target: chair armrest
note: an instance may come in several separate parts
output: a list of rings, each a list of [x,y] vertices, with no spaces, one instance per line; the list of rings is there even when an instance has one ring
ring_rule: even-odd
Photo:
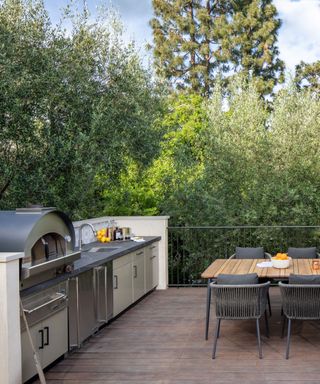
[[[272,258],[271,254],[270,254],[266,252],[263,254],[265,254],[265,258],[269,258],[271,261]]]
[[[237,254],[234,254],[232,255],[227,259],[234,259],[236,255]]]

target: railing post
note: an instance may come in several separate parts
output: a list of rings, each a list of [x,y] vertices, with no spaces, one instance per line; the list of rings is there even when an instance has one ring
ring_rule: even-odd
[[[23,253],[0,253],[0,335],[0,366],[1,384],[20,384],[22,380],[21,353],[20,313],[19,308],[19,259],[23,257]]]

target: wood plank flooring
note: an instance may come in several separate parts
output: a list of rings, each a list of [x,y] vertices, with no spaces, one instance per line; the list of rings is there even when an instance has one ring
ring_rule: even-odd
[[[290,359],[285,361],[285,339],[280,338],[281,329],[280,322],[280,299],[277,287],[271,287],[271,294],[273,315],[270,320],[271,332],[270,340],[264,336],[264,324],[261,322],[264,359],[258,359],[254,321],[222,321],[216,360],[211,360],[212,339],[215,322],[213,310],[210,325],[210,336],[208,341],[204,341],[205,306],[206,288],[171,288],[165,291],[155,291],[87,341],[81,349],[73,353],[46,372],[45,376],[48,384],[195,384],[227,384],[236,383],[261,384],[294,383],[315,384],[320,382],[320,330],[319,323],[312,322],[294,323]]]

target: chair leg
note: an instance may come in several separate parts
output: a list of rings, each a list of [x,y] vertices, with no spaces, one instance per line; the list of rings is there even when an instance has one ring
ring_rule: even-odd
[[[207,295],[206,312],[206,318],[205,335],[205,340],[208,340],[209,322],[210,317],[210,313],[211,295],[211,289],[210,285],[211,281],[212,280],[208,279],[207,290]]]
[[[262,352],[261,341],[260,332],[259,319],[256,319],[256,329],[258,345],[259,357],[261,360],[262,358]]]
[[[283,313],[282,316],[282,327],[281,338],[284,338],[285,334],[285,330],[286,326],[287,318]]]
[[[266,337],[269,338],[269,327],[268,318],[267,311],[265,311],[264,315],[265,321],[265,325]]]
[[[215,359],[217,343],[217,341],[220,329],[220,325],[221,319],[217,319],[216,329],[215,330],[214,341],[213,346],[212,359]]]
[[[218,331],[217,338],[221,337],[220,336],[220,329],[221,321],[219,321],[218,324]]]
[[[290,340],[291,332],[291,319],[288,319],[288,327],[287,338],[286,355],[286,359],[290,358],[289,357]]]
[[[267,294],[268,305],[270,317],[272,316],[271,304],[269,290]]]

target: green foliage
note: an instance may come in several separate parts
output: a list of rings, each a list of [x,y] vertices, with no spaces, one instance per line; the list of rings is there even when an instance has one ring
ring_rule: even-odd
[[[211,100],[197,103],[197,110],[200,116],[198,128],[193,131],[192,140],[189,135],[184,135],[184,127],[175,129],[178,118],[174,119],[175,114],[179,115],[179,105],[173,105],[174,109],[165,120],[170,122],[172,129],[166,136],[166,141],[161,154],[152,167],[154,180],[158,195],[162,196],[160,203],[161,212],[171,215],[173,223],[188,225],[232,225],[315,224],[320,213],[319,182],[320,163],[317,139],[319,135],[320,103],[310,92],[298,91],[293,85],[283,90],[275,98],[273,112],[269,111],[261,99],[254,83],[238,77],[229,89],[227,98],[219,85],[215,87]],[[189,111],[195,105],[188,101]],[[198,116],[193,112],[191,116]]]
[[[140,165],[146,165],[157,152],[159,132],[152,128],[161,106],[161,99],[148,71],[142,69],[134,46],[123,42],[121,36],[121,26],[112,13],[92,22],[87,12],[78,14],[72,8],[68,8],[66,17],[70,20],[71,30],[68,34],[60,27],[52,28],[41,0],[8,0],[0,3],[0,42],[1,46],[0,63],[1,74],[0,83],[0,147],[0,166],[2,171],[0,177],[0,207],[5,209],[25,205],[29,202],[38,202],[45,205],[56,206],[70,213],[74,219],[97,215],[104,207],[101,197],[103,190],[119,183],[119,176],[126,166],[126,158],[132,158]]]
[[[151,22],[154,40],[154,55],[158,73],[166,78],[176,86],[182,88],[188,88],[207,96],[211,94],[217,76],[226,76],[231,81],[234,74],[243,72],[247,77],[255,80],[258,92],[262,95],[271,94],[275,85],[283,80],[284,63],[280,60],[277,45],[277,35],[280,24],[276,9],[271,0],[243,0],[239,1],[225,0],[195,0],[191,1],[175,0],[153,0],[153,4],[155,15]]]
[[[298,65],[296,66],[295,81],[296,84],[299,89],[308,88],[312,90],[315,95],[319,96],[320,92],[320,60],[310,64],[304,63],[303,61]]]

